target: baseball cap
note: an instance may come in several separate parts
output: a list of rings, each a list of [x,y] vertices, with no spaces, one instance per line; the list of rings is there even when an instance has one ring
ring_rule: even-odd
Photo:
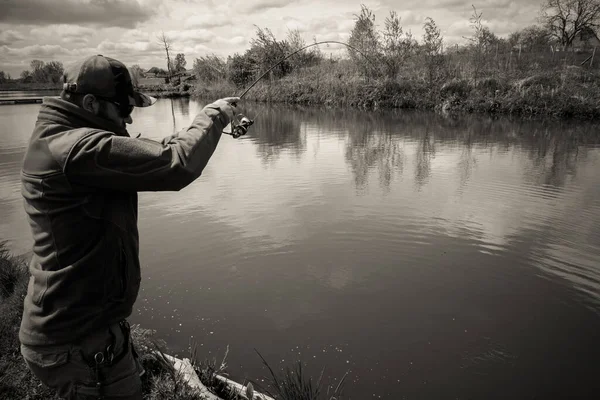
[[[139,107],[145,107],[150,106],[156,102],[156,98],[140,93],[134,88],[129,71],[125,65],[119,61],[112,58],[101,55],[94,55],[67,67],[63,75],[63,88],[66,92],[85,94],[91,94],[117,102],[121,104]]]

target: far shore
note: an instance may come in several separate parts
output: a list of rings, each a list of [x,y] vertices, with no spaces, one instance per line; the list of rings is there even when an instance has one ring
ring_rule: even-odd
[[[262,80],[247,93],[245,100],[268,103],[278,103],[317,106],[357,108],[367,110],[390,109],[410,109],[429,110],[446,114],[471,114],[506,115],[527,117],[536,116],[565,119],[572,118],[590,120],[600,119],[600,72],[571,67],[561,71],[540,72],[521,79],[493,77],[482,77],[477,80],[453,79],[446,81],[427,82],[422,80],[400,79],[358,79],[354,76],[345,76],[324,70],[315,71],[309,74],[292,74],[281,79],[272,81]],[[207,83],[189,80],[176,85],[162,83],[139,86],[141,91],[157,98],[169,98],[188,97],[217,99],[242,92],[244,88],[237,87],[227,80]],[[14,90],[23,91],[61,90],[57,85],[41,84],[0,84],[0,91]]]

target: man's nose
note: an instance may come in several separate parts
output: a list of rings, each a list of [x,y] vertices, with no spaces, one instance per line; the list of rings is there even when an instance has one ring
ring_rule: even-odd
[[[131,115],[128,116],[128,117],[124,119],[124,122],[127,124],[132,124],[133,121]]]

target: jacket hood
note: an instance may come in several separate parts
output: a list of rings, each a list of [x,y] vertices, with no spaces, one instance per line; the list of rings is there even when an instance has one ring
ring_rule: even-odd
[[[122,136],[129,136],[126,129],[115,124],[108,120],[99,117],[65,100],[58,98],[45,97],[38,116],[38,124],[46,122],[56,123],[73,129],[82,128],[90,128],[113,132]]]

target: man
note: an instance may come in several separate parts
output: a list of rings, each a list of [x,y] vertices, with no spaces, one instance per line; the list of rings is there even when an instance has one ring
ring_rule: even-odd
[[[19,334],[22,354],[31,371],[46,385],[55,389],[64,398],[141,399],[141,368],[129,338],[129,326],[125,319],[130,316],[140,285],[139,243],[137,224],[137,191],[180,190],[199,177],[216,148],[223,130],[233,118],[237,98],[222,99],[204,107],[188,128],[159,142],[129,137],[125,125],[132,122],[131,113],[134,107],[150,107],[156,100],[134,90],[128,70],[121,62],[98,54],[77,63],[66,70],[60,99],[45,98],[24,159],[22,174],[22,193],[34,239],[33,256],[30,265],[31,275]]]

